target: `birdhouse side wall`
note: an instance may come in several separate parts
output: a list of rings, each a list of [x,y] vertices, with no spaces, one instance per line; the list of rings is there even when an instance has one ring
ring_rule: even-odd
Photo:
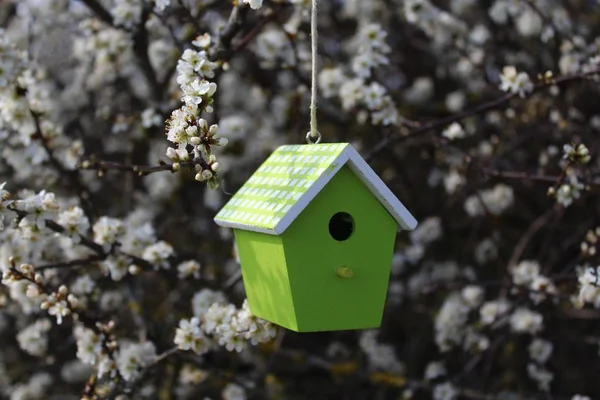
[[[375,328],[380,325],[388,287],[391,263],[398,224],[378,200],[363,184],[349,167],[345,165],[315,198],[282,236],[298,327],[300,332]],[[335,240],[330,231],[331,218],[338,213],[348,213],[352,219],[354,226],[352,233],[346,240]],[[353,276],[344,278],[335,273],[338,266],[352,270]]]
[[[248,302],[252,314],[279,325],[292,330],[297,330],[297,323],[287,270],[285,254],[283,248],[282,237],[237,229],[234,232]]]

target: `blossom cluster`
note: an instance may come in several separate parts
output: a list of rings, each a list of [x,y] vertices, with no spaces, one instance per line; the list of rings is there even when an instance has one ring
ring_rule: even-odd
[[[233,304],[223,305],[218,302],[212,303],[208,309],[200,314],[195,306],[195,314],[199,315],[187,320],[181,320],[177,329],[174,340],[179,349],[186,350],[191,350],[197,354],[203,354],[213,349],[217,345],[223,346],[229,351],[241,352],[247,348],[250,344],[255,345],[273,340],[277,332],[274,325],[251,314],[247,301],[244,302],[239,310]],[[200,296],[213,295],[212,292],[200,292],[194,297]]]

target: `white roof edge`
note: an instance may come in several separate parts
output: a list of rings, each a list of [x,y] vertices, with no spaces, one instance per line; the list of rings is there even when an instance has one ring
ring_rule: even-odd
[[[225,221],[215,218],[214,221],[217,225],[222,227],[250,231],[267,234],[272,235],[279,235],[274,230],[246,224],[236,223]]]
[[[406,208],[387,186],[368,164],[350,144],[344,151],[348,156],[349,165],[358,177],[371,191],[396,221],[399,225],[401,229],[407,230],[411,230],[415,229],[418,223],[414,217]]]

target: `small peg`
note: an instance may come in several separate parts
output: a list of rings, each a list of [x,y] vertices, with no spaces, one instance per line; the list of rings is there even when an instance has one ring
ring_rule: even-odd
[[[353,269],[344,266],[340,266],[336,268],[336,275],[342,278],[351,278],[354,276],[354,272]]]

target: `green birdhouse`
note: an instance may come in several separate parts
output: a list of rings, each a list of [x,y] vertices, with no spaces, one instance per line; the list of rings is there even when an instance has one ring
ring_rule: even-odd
[[[296,332],[307,332],[374,328],[380,326],[385,302],[397,230],[413,230],[418,223],[415,219],[349,143],[331,144],[287,145],[279,147],[260,167],[216,215],[215,222],[220,226],[233,228],[247,296],[251,312],[255,315]]]

